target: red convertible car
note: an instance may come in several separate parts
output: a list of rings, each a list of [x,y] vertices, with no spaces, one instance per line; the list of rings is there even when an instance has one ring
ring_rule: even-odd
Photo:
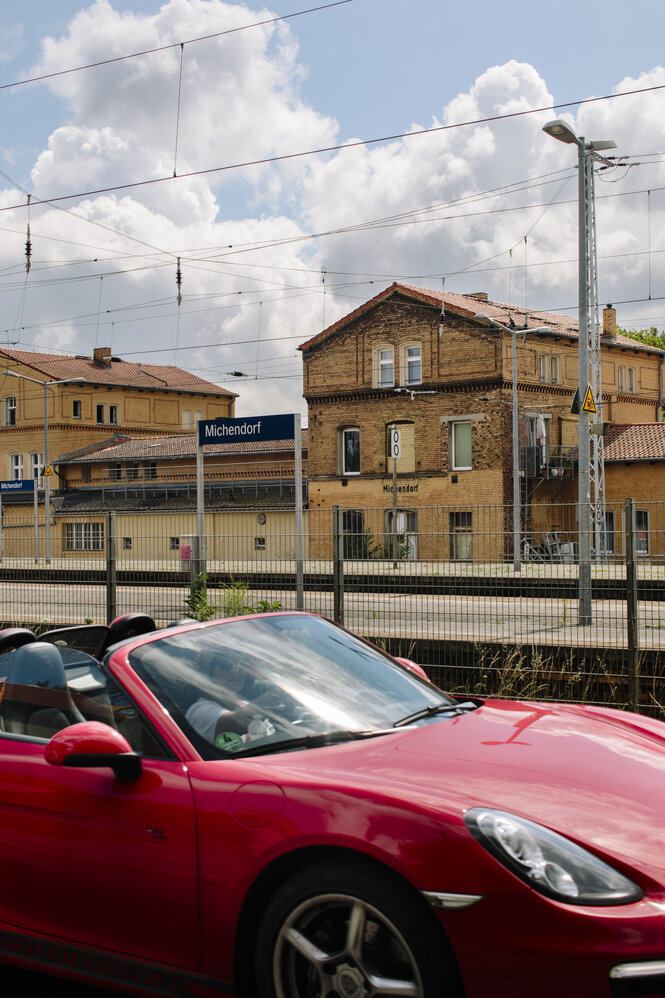
[[[182,622],[162,630],[122,625],[89,637],[90,655],[67,629],[36,638],[18,629],[0,634],[0,960],[139,994],[272,998],[603,998],[665,994],[665,723],[632,714],[587,706],[486,701],[446,696],[425,680],[413,664],[400,662],[324,618],[305,613],[273,613],[206,623]]]

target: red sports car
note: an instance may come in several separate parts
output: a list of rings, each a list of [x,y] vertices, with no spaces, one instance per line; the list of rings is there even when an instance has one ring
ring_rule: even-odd
[[[205,623],[190,622],[128,638],[95,657],[77,649],[67,630],[36,639],[22,631],[0,633],[0,959],[143,994],[269,998],[562,998],[595,998],[665,994],[665,724],[629,713],[570,705],[492,702],[446,696],[404,664],[325,619],[306,613],[276,613]],[[103,645],[130,629],[106,633]]]

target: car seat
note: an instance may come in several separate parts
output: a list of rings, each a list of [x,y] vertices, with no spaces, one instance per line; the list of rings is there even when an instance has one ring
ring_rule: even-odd
[[[75,705],[67,685],[65,670],[61,656],[57,647],[48,643],[36,641],[20,647],[7,658],[7,673],[1,707],[4,732],[48,738],[65,727],[86,720]]]

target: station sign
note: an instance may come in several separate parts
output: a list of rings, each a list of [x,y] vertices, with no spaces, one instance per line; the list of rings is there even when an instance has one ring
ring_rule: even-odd
[[[0,492],[4,493],[7,492],[34,492],[35,483],[34,479],[20,479],[18,480],[8,480],[0,481]]]
[[[275,415],[234,418],[221,418],[198,421],[198,446],[214,444],[229,443],[259,442],[294,439],[294,414],[280,414]]]

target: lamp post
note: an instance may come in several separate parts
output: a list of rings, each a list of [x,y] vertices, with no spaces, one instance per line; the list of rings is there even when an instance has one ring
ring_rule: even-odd
[[[600,155],[600,151],[616,148],[614,140],[586,141],[583,136],[578,136],[568,124],[560,118],[543,125],[543,131],[560,142],[577,145],[578,155],[578,295],[579,365],[578,386],[580,405],[578,417],[578,494],[579,624],[587,625],[592,623],[591,567],[590,418],[583,405],[589,385],[589,313],[592,278],[590,267],[593,263],[595,276],[595,258],[594,247],[590,247],[590,238],[595,243],[589,219],[592,212],[593,180],[593,162],[598,161],[607,166],[615,165]]]
[[[551,329],[547,327],[541,327],[520,329],[507,326],[483,313],[477,313],[474,318],[482,323],[491,325],[511,334],[512,340],[512,466],[513,488],[513,566],[515,572],[519,572],[521,568],[521,515],[519,450],[517,387],[517,356],[516,337],[520,333],[525,337],[530,333],[551,333]]]
[[[42,476],[44,480],[45,500],[45,563],[50,566],[50,477],[44,473],[48,467],[48,410],[47,389],[56,385],[67,384],[81,384],[85,382],[85,378],[63,379],[43,382],[13,370],[6,369],[1,373],[8,375],[43,386],[44,398],[44,448]]]

